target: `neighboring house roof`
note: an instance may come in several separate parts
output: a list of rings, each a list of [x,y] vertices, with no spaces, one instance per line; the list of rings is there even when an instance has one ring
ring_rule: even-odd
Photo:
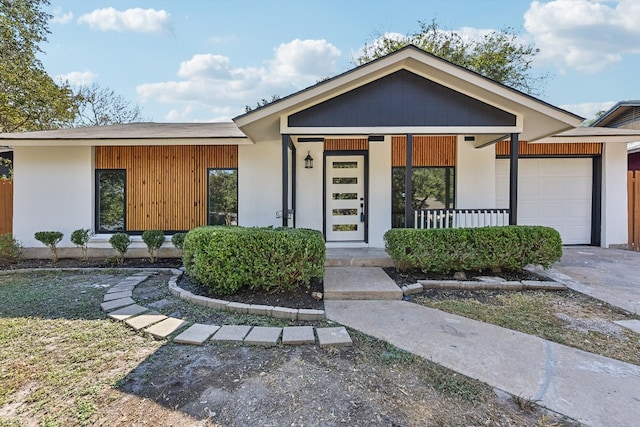
[[[511,130],[484,128],[474,128],[468,133],[491,134],[491,138],[498,139],[506,133],[521,133],[521,138],[531,141],[578,126],[583,119],[576,115],[547,103],[428,53],[414,46],[409,46],[281,99],[234,118],[240,129],[255,141],[262,139],[277,139],[281,133],[302,134],[313,130],[287,129],[287,117],[291,115],[370,83],[400,70],[407,70],[429,80],[517,116],[518,122],[516,129]],[[424,128],[406,129],[396,129],[396,133],[446,133],[448,129],[434,129]],[[347,129],[329,129],[323,128],[316,131],[323,134],[342,134]],[[376,133],[376,128],[355,130],[358,134]],[[451,130],[452,133],[467,133],[462,131]],[[527,123],[523,123],[525,116]]]
[[[633,143],[629,143],[627,147],[628,154],[639,153],[640,153],[640,142],[631,142]]]
[[[246,136],[233,122],[215,123],[136,123],[50,130],[46,131],[23,132],[0,134],[0,141],[4,144],[15,146],[20,145],[36,146],[41,145],[146,145],[150,143],[162,145],[167,144],[217,144],[224,143],[229,144],[231,138],[235,144],[251,143]]]
[[[640,100],[628,100],[626,101],[620,101],[591,124],[592,127],[609,126],[616,126],[614,127],[623,126],[627,123],[640,120]]]

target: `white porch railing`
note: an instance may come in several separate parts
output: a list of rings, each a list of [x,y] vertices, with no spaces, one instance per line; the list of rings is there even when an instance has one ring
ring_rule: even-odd
[[[414,228],[423,229],[462,228],[471,228],[491,226],[498,226],[509,225],[509,209],[426,209],[422,210],[414,210]]]

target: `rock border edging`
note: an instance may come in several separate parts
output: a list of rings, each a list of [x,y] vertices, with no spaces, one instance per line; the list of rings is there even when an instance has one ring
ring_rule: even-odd
[[[263,316],[293,320],[308,321],[320,321],[326,319],[325,311],[313,309],[297,309],[285,307],[249,304],[217,299],[196,295],[179,287],[177,283],[184,271],[177,269],[170,269],[173,274],[168,283],[170,293],[174,296],[201,306],[228,311],[233,313],[262,315]]]

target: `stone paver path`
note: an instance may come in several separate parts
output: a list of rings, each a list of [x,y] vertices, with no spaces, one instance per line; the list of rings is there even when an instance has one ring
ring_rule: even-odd
[[[147,332],[157,339],[166,339],[177,333],[172,341],[181,344],[201,345],[208,341],[262,346],[293,345],[316,344],[316,332],[320,347],[339,347],[352,345],[352,341],[345,327],[315,328],[311,326],[269,327],[242,325],[226,325],[222,326],[196,323],[189,326],[189,322],[185,320],[166,316],[151,310],[162,307],[162,300],[142,306],[136,303],[132,296],[133,289],[154,273],[136,273],[122,280],[107,290],[100,307],[114,320],[122,321],[135,330]],[[251,305],[221,301],[225,307],[216,307],[217,300],[196,296],[181,290],[177,285],[177,279],[182,272],[174,270],[174,275],[168,283],[173,295],[184,297],[197,303],[203,303],[198,299],[203,298],[210,307],[229,310],[228,305],[233,304],[232,309],[237,312],[267,315],[294,320],[324,320],[324,310],[319,310]]]

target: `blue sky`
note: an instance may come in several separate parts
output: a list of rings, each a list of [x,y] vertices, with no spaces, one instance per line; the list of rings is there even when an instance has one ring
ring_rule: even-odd
[[[549,74],[541,99],[587,118],[621,100],[640,99],[637,75],[640,64],[640,0],[603,0],[424,0],[420,1],[336,0],[184,0],[178,1],[52,0],[48,12],[54,16],[50,24],[49,42],[43,45],[42,61],[48,74],[75,84],[99,83],[142,107],[144,118],[158,122],[202,122],[228,120],[244,111],[244,107],[275,94],[284,96],[354,67],[351,59],[380,33],[408,34],[419,28],[418,20],[429,22],[434,18],[442,28],[473,37],[492,29],[513,28],[525,42],[533,42],[541,50],[534,64],[533,74]]]

